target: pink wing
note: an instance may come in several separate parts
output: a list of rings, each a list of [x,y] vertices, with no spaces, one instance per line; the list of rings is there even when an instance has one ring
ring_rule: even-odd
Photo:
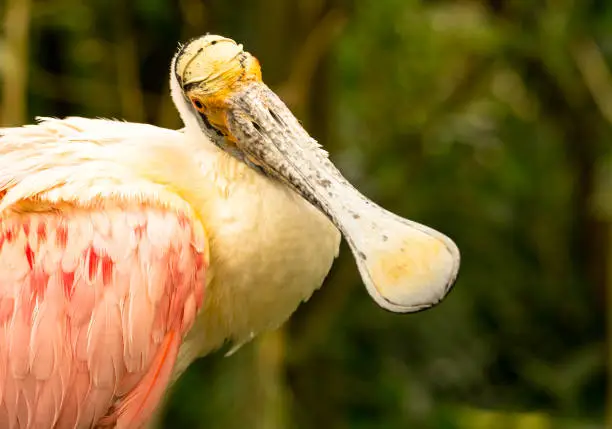
[[[99,427],[138,428],[149,418],[167,386],[182,338],[191,326],[202,302],[207,253],[200,224],[180,214],[151,206],[137,206],[129,208],[112,207],[102,210],[71,208],[67,211],[42,213],[14,213],[0,218],[0,428],[82,428]]]

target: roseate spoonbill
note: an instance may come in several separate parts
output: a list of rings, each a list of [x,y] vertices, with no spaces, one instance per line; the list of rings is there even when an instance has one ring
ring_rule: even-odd
[[[169,383],[197,358],[229,342],[240,345],[261,332],[276,328],[321,285],[337,254],[341,231],[349,244],[369,293],[380,306],[395,312],[413,312],[440,302],[453,283],[459,266],[459,252],[451,240],[437,231],[394,215],[365,198],[344,179],[315,140],[311,138],[277,96],[262,82],[259,62],[231,39],[208,35],[183,45],[172,60],[170,82],[172,96],[186,128],[176,131],[143,124],[84,118],[41,119],[38,124],[0,130],[0,409],[0,428],[139,428],[148,421]]]

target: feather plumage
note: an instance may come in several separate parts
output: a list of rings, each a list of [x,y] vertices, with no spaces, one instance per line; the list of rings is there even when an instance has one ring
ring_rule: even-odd
[[[201,224],[195,218],[190,206],[175,195],[164,200],[162,195],[170,194],[163,186],[137,177],[109,155],[114,139],[102,137],[103,142],[87,140],[81,124],[100,137],[101,121],[67,120],[47,120],[41,125],[4,130],[0,143],[0,263],[0,428],[75,428],[96,426],[103,418],[129,422],[130,427],[138,427],[153,410],[166,386],[182,338],[193,324],[195,311],[201,306],[208,249]],[[120,186],[104,193],[105,185],[114,180]],[[137,403],[135,408],[126,407],[126,403]]]
[[[144,125],[112,121],[71,118],[45,119],[37,125],[2,130],[0,141],[0,428],[76,428],[109,425],[133,428],[146,421],[170,381],[175,379],[195,358],[231,341],[242,344],[258,333],[279,326],[321,283],[337,253],[340,234],[322,214],[287,188],[255,172],[207,142],[192,138],[180,132]]]
[[[0,402],[0,427],[36,428],[47,427],[52,420],[62,427],[87,427],[109,413],[111,408],[124,409],[123,401],[141,401],[140,411],[128,419],[136,424],[142,422],[160,398],[160,393],[141,395],[142,390],[163,391],[169,379],[167,364],[172,368],[181,339],[193,324],[193,315],[201,305],[205,266],[202,262],[205,243],[195,241],[191,230],[200,227],[192,221],[181,228],[176,214],[153,206],[135,206],[123,208],[107,208],[104,212],[107,221],[92,220],[91,209],[74,208],[56,213],[7,213],[1,217],[0,236],[4,238],[0,254],[3,277],[0,287],[0,307],[4,309],[0,325],[0,331],[10,334],[0,336],[0,349],[3,353],[0,372],[5,383]],[[137,226],[127,218],[141,219],[143,231],[127,259],[118,259],[112,247],[94,246],[95,239],[109,230],[92,227],[102,221],[121,226],[118,235],[106,237],[107,241],[121,241]],[[65,235],[67,240],[39,239],[29,258],[30,236],[40,229],[24,228],[27,224],[44,224],[49,238]],[[78,263],[65,264],[61,259],[50,263],[44,259],[68,249]],[[175,270],[156,277],[149,276],[149,267],[162,263]],[[173,226],[160,231],[156,229],[160,219]],[[128,377],[133,387],[126,391],[122,384]],[[152,377],[150,371],[160,372],[163,366],[163,374]],[[177,314],[169,314],[168,300]],[[76,396],[69,395],[75,389],[83,394]]]

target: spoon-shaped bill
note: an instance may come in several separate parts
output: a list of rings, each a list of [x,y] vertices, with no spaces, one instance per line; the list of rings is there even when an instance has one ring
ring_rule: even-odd
[[[254,165],[287,184],[327,215],[342,232],[354,255],[361,275],[369,293],[380,306],[394,312],[414,312],[434,305],[442,300],[454,283],[460,263],[459,250],[452,240],[436,230],[400,217],[380,207],[365,197],[346,180],[328,158],[327,154],[307,133],[280,99],[263,83],[255,82],[231,97],[231,107],[227,112],[226,122],[240,152]]]

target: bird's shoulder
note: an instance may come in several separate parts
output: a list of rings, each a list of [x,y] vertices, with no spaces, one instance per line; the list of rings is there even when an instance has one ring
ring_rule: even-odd
[[[0,130],[0,212],[12,207],[25,206],[29,209],[51,205],[57,206],[66,203],[86,207],[99,205],[103,201],[113,200],[119,202],[139,202],[173,208],[187,213],[191,210],[188,204],[165,183],[154,180],[151,174],[142,174],[151,169],[141,161],[155,153],[158,158],[162,158],[172,150],[176,156],[182,146],[183,136],[181,132],[148,125],[109,120],[72,117],[64,119],[41,118],[37,124]]]
[[[138,174],[119,161],[119,145],[139,139],[160,141],[180,138],[179,133],[146,125],[77,118],[64,120],[45,119],[37,125],[0,130],[0,300],[0,383],[8,387],[0,399],[6,413],[0,413],[0,427],[33,427],[38,422],[56,421],[60,426],[74,426],[76,419],[85,419],[95,424],[104,416],[119,427],[131,427],[147,417],[168,383],[182,337],[189,330],[202,303],[209,253],[204,230],[189,204],[165,186]],[[24,401],[35,406],[26,409],[18,405]]]

